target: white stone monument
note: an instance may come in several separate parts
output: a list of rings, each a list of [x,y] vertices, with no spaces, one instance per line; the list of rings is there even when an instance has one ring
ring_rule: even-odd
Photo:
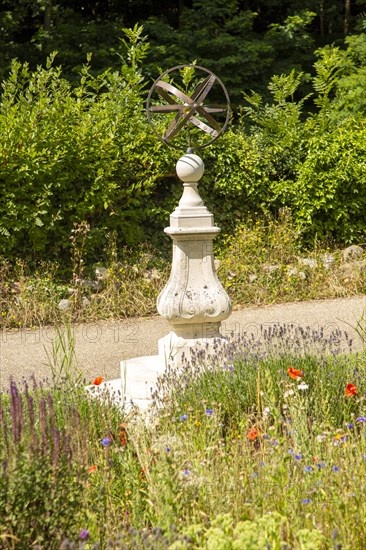
[[[160,315],[169,321],[172,331],[159,341],[159,357],[164,362],[173,361],[178,367],[181,363],[182,353],[189,360],[191,349],[198,346],[210,348],[215,340],[222,337],[220,333],[220,323],[229,317],[231,310],[230,301],[216,274],[213,253],[213,240],[220,229],[214,225],[213,216],[205,206],[197,190],[197,183],[204,173],[204,165],[202,159],[196,154],[188,153],[179,159],[176,166],[177,175],[183,182],[184,190],[178,206],[170,217],[170,226],[164,230],[173,239],[173,255],[171,273],[168,283],[158,297],[157,308]]]
[[[230,301],[216,274],[213,253],[213,240],[220,230],[214,223],[213,216],[205,206],[198,192],[197,185],[204,172],[203,160],[192,151],[207,147],[226,130],[230,114],[229,98],[223,83],[210,70],[194,65],[182,65],[168,70],[154,82],[147,99],[147,116],[152,129],[164,143],[176,149],[188,150],[176,163],[176,173],[183,183],[183,193],[178,205],[170,217],[170,226],[164,230],[173,240],[173,254],[170,278],[157,300],[158,313],[170,323],[171,331],[158,342],[158,355],[140,357],[121,362],[121,378],[91,389],[97,394],[106,390],[116,401],[120,393],[122,402],[132,402],[143,410],[148,406],[151,389],[154,385],[159,374],[163,372],[169,363],[178,369],[182,364],[182,357],[189,360],[192,350],[203,349],[210,352],[219,339],[223,339],[220,330],[221,322],[229,317],[231,310]],[[212,93],[215,101],[221,95],[225,99],[222,104],[206,104],[207,96]],[[167,113],[171,117],[165,133],[161,135],[161,120]],[[182,139],[176,145],[172,141],[185,131],[189,147],[181,145]],[[206,141],[195,146],[192,142],[195,136],[204,133]],[[180,85],[175,84],[174,73],[181,77]],[[224,116],[224,123],[219,122],[213,115]],[[194,89],[189,96],[187,89],[191,83]],[[157,124],[152,120],[157,115]]]

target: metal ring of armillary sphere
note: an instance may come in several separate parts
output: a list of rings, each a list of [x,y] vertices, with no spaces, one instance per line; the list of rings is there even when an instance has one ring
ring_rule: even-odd
[[[203,67],[195,65],[180,65],[169,69],[159,76],[150,89],[146,104],[147,117],[150,125],[155,134],[166,144],[176,149],[181,149],[191,151],[204,148],[211,144],[223,134],[227,127],[230,116],[230,101],[228,93],[223,83],[214,73]],[[187,145],[176,144],[172,142],[185,131],[187,138]],[[203,132],[206,136],[206,140],[202,145],[200,137]],[[208,102],[209,96],[214,98],[214,103]]]

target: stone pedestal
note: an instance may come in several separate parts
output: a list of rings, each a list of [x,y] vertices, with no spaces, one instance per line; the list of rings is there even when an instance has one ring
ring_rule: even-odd
[[[204,171],[203,159],[194,154],[186,154],[176,163],[177,176],[183,181],[184,190],[178,206],[170,217],[170,226],[164,230],[173,240],[173,254],[171,274],[168,283],[158,297],[157,308],[160,315],[169,321],[172,331],[159,341],[159,356],[164,363],[172,361],[177,365],[181,364],[182,352],[189,359],[190,351],[197,346],[204,346],[209,349],[217,338],[222,338],[220,331],[221,322],[229,317],[231,310],[231,303],[216,274],[213,253],[213,240],[220,230],[214,223],[213,216],[205,206],[197,190],[197,184]]]

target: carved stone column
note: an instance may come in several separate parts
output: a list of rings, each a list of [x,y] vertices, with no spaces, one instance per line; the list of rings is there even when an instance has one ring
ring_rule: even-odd
[[[194,346],[210,345],[218,338],[222,338],[220,331],[221,322],[229,317],[231,310],[230,300],[219,280],[215,270],[213,252],[213,240],[220,230],[214,223],[213,216],[205,206],[197,190],[197,183],[204,173],[204,164],[199,156],[189,153],[180,158],[176,166],[177,175],[183,182],[184,191],[178,206],[170,217],[170,226],[164,230],[173,239],[173,255],[171,273],[167,284],[158,297],[157,308],[160,315],[169,321],[172,331],[165,337],[159,340],[159,355],[164,362],[172,361],[177,365],[181,364],[182,352],[189,358],[190,351]]]

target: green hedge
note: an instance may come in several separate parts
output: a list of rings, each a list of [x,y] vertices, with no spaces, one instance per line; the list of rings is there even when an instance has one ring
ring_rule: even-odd
[[[120,72],[106,71],[98,77],[90,76],[88,64],[82,70],[78,87],[73,87],[62,76],[60,67],[55,67],[52,55],[46,67],[30,72],[27,66],[13,61],[11,75],[3,84],[0,106],[0,250],[10,258],[25,254],[30,257],[54,257],[67,251],[72,225],[85,219],[90,225],[89,248],[99,255],[105,246],[108,232],[116,229],[123,244],[132,244],[145,239],[145,225],[147,221],[158,214],[151,197],[156,180],[165,169],[163,165],[166,153],[160,154],[160,145],[149,130],[144,112],[144,86],[136,61],[123,65]]]
[[[78,85],[74,86],[64,79],[52,55],[46,67],[32,71],[14,60],[9,78],[3,82],[0,103],[0,252],[11,260],[20,256],[32,259],[66,258],[70,245],[70,235],[74,223],[86,222],[91,226],[87,249],[93,258],[102,258],[108,244],[108,236],[111,231],[117,232],[119,245],[131,245],[147,240],[160,241],[169,215],[181,192],[181,185],[172,174],[179,153],[163,146],[149,129],[144,110],[146,91],[150,84],[142,78],[140,68],[148,47],[142,36],[142,27],[128,30],[127,56],[119,72],[106,71],[97,77],[90,76],[88,63],[83,67]],[[237,222],[264,212],[276,213],[282,206],[291,209],[294,222],[301,227],[306,242],[329,236],[339,242],[364,242],[366,201],[366,133],[364,104],[347,91],[347,82],[366,65],[366,60],[356,53],[366,48],[366,35],[361,35],[343,51],[328,47],[319,51],[313,81],[315,110],[307,114],[304,110],[308,97],[296,102],[297,89],[304,76],[294,73],[273,77],[268,87],[274,99],[264,106],[260,95],[245,96],[246,104],[225,135],[201,153],[207,170],[199,188],[223,233],[234,231]],[[346,115],[340,108],[340,103],[348,105]]]

